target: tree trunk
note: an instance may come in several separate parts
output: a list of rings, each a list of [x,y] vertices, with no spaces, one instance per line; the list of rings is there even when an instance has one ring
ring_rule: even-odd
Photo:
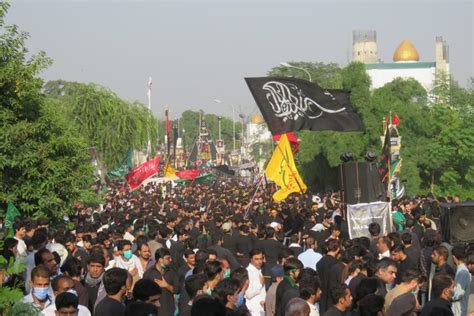
[[[431,175],[431,180],[430,191],[433,196],[434,194],[434,170]]]

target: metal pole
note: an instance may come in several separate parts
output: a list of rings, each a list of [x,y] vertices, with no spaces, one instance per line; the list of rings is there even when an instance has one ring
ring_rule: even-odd
[[[246,211],[244,215],[244,219],[247,219],[249,210],[251,206],[252,205],[256,195],[259,190],[262,180],[264,175],[261,176],[259,181],[255,192],[254,193],[249,205],[246,210]]]
[[[235,151],[236,144],[235,129],[235,110],[234,105],[232,105],[233,125],[233,151]]]
[[[241,150],[241,156],[246,154],[245,150],[245,146],[244,131],[244,117],[242,114],[241,119]]]
[[[311,81],[312,83],[312,79],[311,75],[308,70],[307,70],[303,68],[292,65],[288,63],[281,63],[279,64],[285,67],[293,68],[303,71],[308,75],[310,83]]]
[[[148,99],[148,108],[151,114],[151,92],[152,82],[152,78],[150,75],[148,82],[148,89],[147,93]],[[149,131],[147,131],[148,136],[147,151],[147,159],[149,159],[151,154],[151,142],[150,138]]]

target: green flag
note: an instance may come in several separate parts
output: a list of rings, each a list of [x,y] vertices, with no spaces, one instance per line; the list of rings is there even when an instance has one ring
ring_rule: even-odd
[[[21,216],[20,212],[18,210],[14,205],[12,202],[8,202],[7,213],[6,212],[5,223],[5,227],[8,229],[9,233],[9,237],[13,237],[14,236],[14,232],[12,227],[15,217]]]
[[[129,147],[126,157],[116,166],[115,170],[108,172],[107,175],[108,178],[121,177],[125,176],[127,174],[132,170],[133,166],[132,160],[133,158],[133,149]]]
[[[390,179],[393,179],[395,175],[399,173],[401,168],[402,163],[402,159],[397,160],[393,161],[392,160],[390,171]]]

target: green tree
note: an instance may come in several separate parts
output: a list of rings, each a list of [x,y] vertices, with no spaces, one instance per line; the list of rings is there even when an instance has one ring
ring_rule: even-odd
[[[427,155],[428,161],[420,166],[425,180],[427,189],[437,195],[458,195],[462,198],[474,198],[474,184],[472,180],[474,165],[474,128],[471,123],[474,119],[472,91],[461,88],[456,82],[449,81],[445,74],[439,74],[436,79],[433,91],[434,95],[433,99],[430,103],[430,113],[431,117],[430,126],[430,138],[427,144]]]
[[[53,99],[64,105],[57,108],[73,122],[75,127],[88,143],[88,147],[96,147],[101,162],[109,169],[114,167],[125,155],[129,147],[139,150],[146,151],[148,141],[152,143],[152,155],[156,154],[156,145],[158,141],[159,122],[145,106],[137,102],[132,103],[122,100],[114,93],[108,89],[94,84],[85,84],[58,80],[49,82],[45,86],[45,92]]]
[[[307,70],[310,74],[313,82],[319,84],[319,85],[329,89],[334,89],[341,88],[342,84],[342,76],[340,67],[335,63],[326,64],[324,63],[298,62],[290,62],[291,65]],[[308,75],[304,71],[290,67],[278,66],[271,69],[268,73],[269,76],[293,77],[302,79],[309,80]]]
[[[199,132],[199,119],[200,115],[197,111],[187,110],[182,113],[180,120],[180,128],[185,130],[184,139],[187,150],[190,150],[194,143]],[[233,123],[231,119],[222,116],[221,127],[221,135],[226,145],[226,150],[232,149],[233,143]],[[218,138],[218,116],[213,114],[207,114],[201,113],[207,124],[211,136],[214,141]],[[241,125],[236,121],[236,148],[239,148],[241,143]]]
[[[310,131],[302,131],[297,134],[301,144],[300,150],[296,157],[297,163],[303,167],[301,173],[306,183],[318,191],[327,190],[333,190],[338,187],[337,180],[337,168],[340,163],[340,154],[346,151],[352,151],[356,157],[363,157],[367,148],[367,137],[360,133],[345,133],[329,131],[312,132]],[[369,89],[370,81],[364,69],[362,64],[350,64],[347,69],[342,69],[335,64],[311,63],[292,63],[292,65],[304,68],[310,72],[312,77],[312,81],[319,84],[322,88],[346,89],[352,91],[352,103],[356,109],[364,109],[368,104],[370,100],[370,96]],[[305,73],[296,69],[280,67],[275,67],[269,73],[269,75],[276,76],[286,76],[290,75],[304,79]],[[363,111],[362,115],[363,117],[365,112],[370,113],[369,110]]]
[[[71,212],[73,201],[77,200],[82,192],[88,191],[93,181],[92,167],[88,160],[87,144],[69,125],[67,121],[55,111],[54,104],[49,102],[41,92],[43,82],[38,76],[39,72],[50,64],[51,60],[42,52],[28,59],[28,51],[24,44],[29,34],[20,32],[16,26],[5,26],[4,19],[9,5],[3,1],[0,6],[0,53],[2,61],[0,65],[0,205],[4,210],[8,201],[12,201],[25,216],[49,215],[51,219],[61,220],[63,215]]]
[[[415,80],[398,78],[393,81],[380,88],[373,91],[371,111],[373,115],[374,127],[375,131],[371,137],[372,143],[376,145],[377,150],[375,152],[379,153],[381,147],[380,135],[383,133],[380,119],[384,117],[388,117],[390,112],[395,113],[400,117],[401,122],[397,129],[402,137],[401,148],[403,163],[402,170],[400,176],[405,183],[410,194],[419,194],[426,193],[423,186],[419,168],[420,162],[426,160],[426,148],[429,137],[429,133],[430,123],[426,116],[429,112],[429,108],[426,104],[426,92],[422,86]]]
[[[435,86],[429,97],[426,91],[416,80],[398,78],[378,89],[370,91],[370,79],[362,63],[352,63],[342,69],[333,64],[326,65],[318,63],[292,63],[293,65],[304,68],[310,72],[314,81],[324,88],[340,88],[351,91],[351,102],[360,115],[366,127],[365,133],[346,133],[327,131],[320,132],[302,131],[297,133],[302,145],[296,159],[304,180],[316,190],[331,190],[338,187],[337,178],[337,168],[340,164],[339,155],[346,151],[351,151],[356,159],[362,160],[367,150],[373,151],[379,156],[381,151],[382,119],[395,112],[401,119],[398,129],[402,137],[402,147],[403,167],[400,175],[407,188],[408,194],[425,194],[431,191],[437,195],[458,195],[462,198],[474,198],[474,129],[471,123],[474,119],[474,78],[466,90],[445,76],[439,75],[435,81]],[[276,76],[290,76],[307,79],[305,72],[290,68],[276,67],[270,70],[269,75]]]

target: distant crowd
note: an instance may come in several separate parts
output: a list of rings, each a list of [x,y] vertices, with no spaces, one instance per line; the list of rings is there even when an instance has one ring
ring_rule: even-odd
[[[451,245],[441,239],[440,210],[438,201],[421,197],[392,201],[392,231],[384,234],[377,223],[370,224],[367,237],[349,239],[344,209],[337,194],[311,195],[292,195],[280,204],[273,204],[270,190],[263,187],[256,193],[255,188],[229,179],[217,179],[214,184],[149,184],[131,192],[118,183],[108,184],[105,204],[100,209],[77,205],[75,215],[70,217],[68,223],[58,224],[56,219],[40,218],[36,220],[17,217],[13,224],[14,237],[8,239],[4,230],[2,256],[14,266],[26,269],[0,269],[0,287],[21,287],[25,295],[20,304],[29,304],[37,310],[38,315],[120,316],[125,315],[195,316],[214,315],[291,316],[380,315],[467,315],[474,312],[473,290],[474,254],[468,244]],[[454,197],[447,202],[459,203]]]

